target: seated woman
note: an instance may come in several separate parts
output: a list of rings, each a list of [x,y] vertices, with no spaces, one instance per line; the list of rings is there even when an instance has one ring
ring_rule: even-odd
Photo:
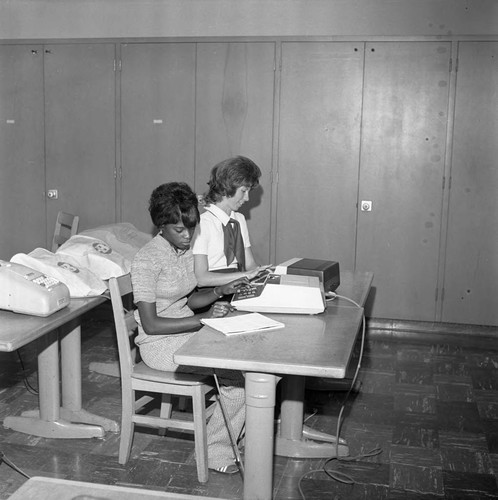
[[[252,278],[266,267],[258,267],[253,255],[245,216],[238,212],[241,206],[249,200],[249,191],[258,185],[261,171],[253,161],[243,156],[239,156],[222,161],[213,167],[208,184],[210,189],[202,198],[205,205],[205,211],[202,215],[194,237],[192,248],[194,256],[194,267],[197,280],[200,286],[215,286],[225,284],[233,279],[243,277]]]
[[[190,242],[200,217],[197,196],[186,183],[168,183],[157,187],[151,195],[149,209],[152,221],[160,232],[137,252],[132,263],[131,271],[134,299],[138,308],[135,313],[139,332],[136,342],[143,360],[151,368],[167,371],[180,371],[192,373],[210,373],[205,369],[177,365],[173,358],[175,352],[202,326],[201,321],[202,317],[223,317],[229,310],[229,304],[218,300],[226,294],[231,294],[248,279],[242,278],[220,286],[198,290]],[[221,472],[230,473],[237,472],[232,448],[220,406],[216,407],[207,425],[208,441],[208,467]],[[242,373],[237,371],[217,370],[220,381],[220,391],[236,436],[241,432],[245,418],[245,403],[244,380]],[[205,308],[214,304],[207,312],[195,315],[194,310]]]

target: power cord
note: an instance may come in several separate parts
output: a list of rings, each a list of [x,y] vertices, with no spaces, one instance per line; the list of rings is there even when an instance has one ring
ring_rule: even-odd
[[[22,475],[28,479],[30,479],[30,476],[23,471],[7,458],[4,453],[0,451],[0,466],[2,462],[3,462],[14,470]]]
[[[27,376],[26,377],[26,372],[22,357],[19,349],[16,350],[20,362],[23,374],[23,382],[25,387],[27,391],[31,393],[31,394],[38,395],[38,390],[33,387],[30,383]]]
[[[339,439],[342,422],[342,416],[348,399],[352,391],[355,386],[360,369],[364,351],[366,332],[366,323],[364,313],[362,319],[362,330],[361,343],[358,363],[350,386],[345,397],[339,413],[336,430],[335,457],[328,458],[322,468],[309,471],[302,475],[299,480],[298,485],[299,492],[303,500],[306,500],[300,484],[304,478],[309,475],[318,472],[323,472],[333,479],[341,483],[353,485],[355,482],[351,476],[336,469],[327,469],[327,465],[335,460],[338,462],[349,462],[378,455],[383,451],[379,448],[375,448],[368,452],[351,457],[339,457]],[[328,291],[325,295],[327,302],[334,300],[337,298],[345,300],[362,309],[358,303],[347,297]]]
[[[235,435],[228,413],[224,404],[223,399],[220,388],[218,377],[215,370],[213,374],[217,390],[217,398],[227,429],[232,447],[232,450],[234,454],[235,462],[238,468],[243,481],[245,472],[243,461],[239,450],[237,444],[237,438]]]

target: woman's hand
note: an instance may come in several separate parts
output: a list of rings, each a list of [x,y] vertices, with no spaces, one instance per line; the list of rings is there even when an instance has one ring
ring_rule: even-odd
[[[261,272],[261,268],[259,267],[255,268],[250,271],[246,271],[246,275],[248,279],[249,280],[250,280],[254,278]]]
[[[235,293],[238,289],[242,287],[249,286],[249,281],[247,277],[242,277],[228,283],[224,285],[218,286],[216,288],[216,292],[222,295],[229,295]]]
[[[214,303],[210,310],[210,317],[213,318],[218,318],[226,316],[228,313],[233,311],[234,309],[230,304],[230,303],[222,301],[219,301]]]
[[[259,266],[246,273],[248,279],[250,280],[257,277],[259,275],[264,275],[271,270],[272,266],[273,265],[262,265],[264,266]]]

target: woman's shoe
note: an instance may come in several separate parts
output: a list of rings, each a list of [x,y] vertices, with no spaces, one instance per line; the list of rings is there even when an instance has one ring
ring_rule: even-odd
[[[213,470],[220,473],[225,474],[235,474],[239,472],[239,470],[236,464],[232,464],[218,468],[211,469]]]

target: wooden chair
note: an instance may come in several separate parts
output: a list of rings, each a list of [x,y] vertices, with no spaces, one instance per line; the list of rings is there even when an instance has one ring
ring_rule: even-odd
[[[122,399],[122,412],[119,454],[119,463],[124,464],[128,461],[131,450],[135,424],[162,429],[169,428],[193,431],[198,480],[202,483],[208,481],[207,442],[206,419],[209,413],[206,407],[206,397],[214,392],[211,377],[155,370],[140,362],[135,362],[130,345],[137,325],[132,311],[124,311],[122,297],[132,292],[130,274],[108,280],[117,337],[121,377]],[[172,395],[192,397],[193,420],[172,419]],[[152,395],[145,395],[136,400],[136,391],[163,395],[159,416],[140,414],[137,412],[154,399]]]
[[[79,217],[65,212],[59,211],[57,216],[51,250],[54,253],[64,243],[72,236],[76,234],[78,230],[79,221]]]

